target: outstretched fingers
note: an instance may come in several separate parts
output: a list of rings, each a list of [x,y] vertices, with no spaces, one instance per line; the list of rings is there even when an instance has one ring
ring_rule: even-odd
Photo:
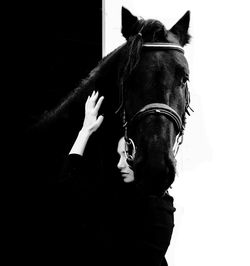
[[[102,103],[104,99],[104,97],[103,96],[99,97],[99,100],[98,98],[99,94],[99,92],[93,91],[91,95],[89,96],[88,97],[85,105],[86,111],[94,111],[92,112],[98,113],[99,110]],[[96,100],[98,99],[98,101]]]
[[[91,95],[89,96],[88,97],[85,104],[86,109],[93,109],[95,107],[95,103],[98,96],[98,92],[93,91]]]
[[[98,100],[95,106],[95,109],[94,107],[96,114],[98,112],[102,103],[104,99],[104,98],[102,95]]]

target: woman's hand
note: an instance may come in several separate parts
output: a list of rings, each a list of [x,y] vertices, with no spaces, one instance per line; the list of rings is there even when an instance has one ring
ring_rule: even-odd
[[[85,116],[83,124],[82,130],[86,131],[91,134],[97,130],[100,126],[103,121],[104,118],[103,115],[98,116],[98,112],[102,103],[104,99],[104,97],[102,96],[98,99],[98,94],[99,96],[98,90],[97,92],[93,91],[92,95],[90,97],[89,95],[85,104]]]
[[[85,116],[82,128],[78,134],[78,135],[69,153],[70,154],[74,154],[83,155],[86,146],[89,138],[93,132],[95,132],[100,126],[103,121],[104,118],[101,114],[98,118],[98,112],[104,98],[102,95],[98,100],[98,92],[93,91],[92,95],[88,97],[88,98],[85,104]]]

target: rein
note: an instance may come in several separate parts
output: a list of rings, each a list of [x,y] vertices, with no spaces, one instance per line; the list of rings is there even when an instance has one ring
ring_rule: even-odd
[[[141,109],[127,122],[126,116],[126,112],[124,106],[124,95],[122,95],[122,102],[117,112],[123,107],[123,125],[124,129],[125,149],[125,155],[127,160],[129,164],[132,164],[135,157],[136,151],[136,147],[132,139],[128,135],[128,127],[130,127],[143,118],[148,115],[154,114],[155,115],[164,115],[169,118],[173,121],[178,130],[178,134],[173,148],[174,154],[176,157],[179,147],[183,141],[183,138],[185,126],[185,116],[183,120],[175,110],[168,105],[163,103],[152,103],[145,106]],[[184,53],[184,49],[180,46],[175,44],[169,43],[161,43],[157,42],[157,43],[151,42],[153,43],[145,43],[141,46],[147,50],[151,49],[156,50],[174,50],[178,52]],[[189,105],[190,101],[189,93],[186,88],[187,93],[186,98],[187,101],[186,106],[186,114],[187,112],[189,115],[188,108],[192,110]]]

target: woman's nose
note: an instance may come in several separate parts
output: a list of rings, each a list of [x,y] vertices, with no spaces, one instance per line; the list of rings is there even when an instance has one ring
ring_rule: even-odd
[[[118,170],[119,169],[123,169],[124,167],[124,159],[121,157],[119,160],[118,164],[117,165]]]

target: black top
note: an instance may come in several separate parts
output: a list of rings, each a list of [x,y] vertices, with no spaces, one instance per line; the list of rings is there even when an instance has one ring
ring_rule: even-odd
[[[163,197],[159,197],[152,195],[144,195],[136,189],[133,183],[125,184],[119,186],[115,189],[110,189],[102,183],[94,182],[96,177],[86,174],[86,159],[82,155],[71,154],[66,159],[62,174],[62,178],[58,186],[60,207],[57,210],[56,218],[57,222],[52,237],[54,241],[50,248],[50,252],[56,258],[60,258],[62,261],[69,260],[72,266],[74,260],[82,265],[127,265],[131,266],[148,265],[152,266],[157,265],[167,265],[164,257],[170,242],[171,237],[174,224],[173,215],[175,209],[173,206],[173,199],[167,192]]]

